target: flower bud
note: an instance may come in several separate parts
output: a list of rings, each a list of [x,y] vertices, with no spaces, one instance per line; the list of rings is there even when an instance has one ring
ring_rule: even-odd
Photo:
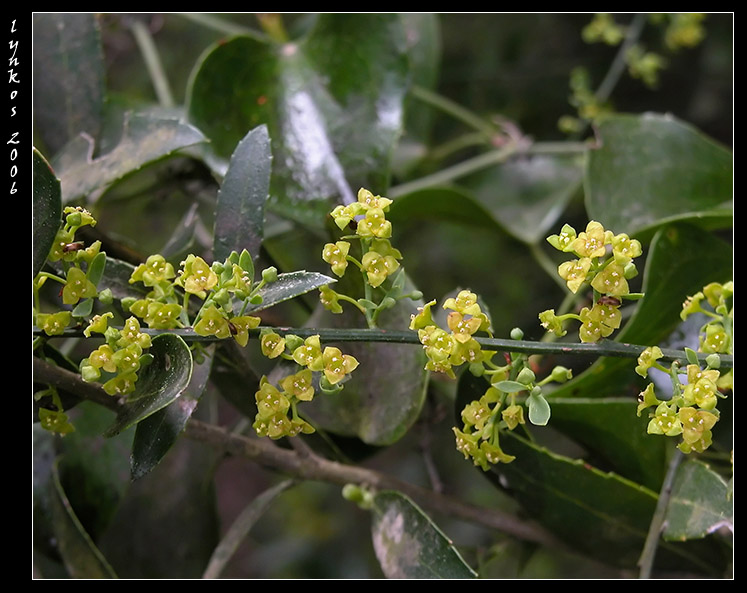
[[[524,367],[519,373],[517,377],[517,381],[522,384],[527,385],[534,383],[536,379],[534,372],[530,368]]]

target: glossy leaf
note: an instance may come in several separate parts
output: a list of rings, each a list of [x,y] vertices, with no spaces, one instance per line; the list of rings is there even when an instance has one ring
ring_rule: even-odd
[[[59,173],[62,189],[62,200],[64,204],[79,198],[88,196],[96,190],[102,190],[131,173],[178,150],[204,142],[205,138],[196,128],[175,118],[165,117],[150,113],[136,114],[131,113],[126,116],[121,138],[117,146],[107,153],[94,158],[94,140],[88,136],[79,136],[71,140],[54,159],[53,166]]]
[[[703,537],[721,528],[725,528],[734,533],[733,499],[728,490],[728,486],[724,479],[705,464],[698,461],[687,461],[679,467],[673,484],[671,498],[668,506],[663,537],[670,540],[683,540]]]
[[[97,137],[101,127],[102,112],[105,101],[105,68],[103,52],[101,48],[98,18],[95,13],[35,13],[33,19],[34,73],[34,112],[35,128],[40,134],[50,154],[54,154],[69,141],[84,132],[93,137]]]
[[[33,251],[32,255],[33,277],[42,269],[61,224],[61,215],[62,211],[60,183],[50,165],[39,151],[34,148],[33,153],[33,214],[32,218],[33,228]]]
[[[255,312],[269,308],[277,304],[317,289],[322,286],[335,282],[335,279],[316,272],[298,271],[279,274],[276,281],[265,285],[259,292],[263,302],[247,306],[246,313]]]
[[[189,385],[181,396],[175,401],[144,419],[137,424],[131,455],[131,474],[133,480],[141,478],[155,467],[172,447],[184,429],[196,408],[205,390],[212,368],[214,345],[203,348],[201,361],[194,365]]]
[[[598,128],[599,147],[589,152],[586,176],[586,201],[589,218],[600,221],[608,228],[631,235],[669,221],[688,219],[712,219],[713,224],[730,225],[733,214],[733,158],[731,152],[688,125],[668,115],[646,114],[640,116],[616,115],[603,119]]]
[[[66,568],[72,578],[94,579],[111,578],[116,578],[114,571],[84,529],[67,499],[59,479],[59,474],[55,468],[52,474],[52,484],[53,490],[50,496],[50,504],[52,516],[52,524],[57,542],[57,547],[61,555]]]
[[[451,541],[424,512],[403,494],[392,491],[383,491],[375,495],[372,510],[373,517],[372,532],[374,549],[384,575],[389,578],[434,579],[465,579],[476,578],[477,574],[467,565]]]
[[[120,410],[114,423],[104,434],[109,437],[116,435],[172,403],[185,392],[190,383],[193,365],[191,351],[180,337],[170,334],[162,334],[153,338],[149,352],[154,358],[153,362],[139,373],[136,391],[128,397],[128,402]]]
[[[387,187],[391,153],[401,131],[402,105],[407,83],[408,66],[404,30],[397,14],[319,14],[315,25],[307,35],[296,41],[277,46],[248,37],[236,37],[213,47],[205,54],[193,73],[188,92],[188,116],[209,138],[216,153],[226,159],[248,130],[265,122],[273,142],[274,161],[272,190],[274,207],[288,217],[319,225],[333,201],[353,201],[358,187],[382,188]]]
[[[477,201],[498,221],[508,233],[527,244],[535,244],[543,240],[553,227],[573,196],[582,186],[584,155],[534,155],[517,157],[460,181],[473,192]]]
[[[269,192],[272,158],[270,142],[266,126],[263,125],[253,129],[241,140],[233,153],[217,199],[214,239],[214,259],[222,262],[233,250],[240,254],[245,248],[254,258],[258,257],[264,234],[265,206]]]

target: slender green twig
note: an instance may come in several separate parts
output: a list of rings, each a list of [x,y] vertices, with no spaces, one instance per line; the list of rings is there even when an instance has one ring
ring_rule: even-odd
[[[496,126],[482,117],[467,109],[462,105],[451,100],[446,97],[421,86],[413,85],[410,90],[412,96],[448,114],[489,138],[497,132]]]
[[[161,62],[160,57],[150,32],[143,22],[133,18],[130,24],[131,29],[144,60],[152,82],[160,105],[168,108],[173,107],[175,103],[165,71]]]
[[[640,13],[635,15],[627,29],[626,35],[613,61],[604,78],[595,92],[595,97],[601,102],[608,100],[625,70],[627,64],[626,60],[626,56],[630,48],[638,42],[646,22],[648,15],[644,13]]]
[[[253,29],[204,13],[180,13],[181,16],[203,26],[228,35],[240,35],[250,37],[259,41],[268,41],[268,36]]]
[[[646,346],[603,340],[597,343],[553,343],[481,337],[475,337],[482,347],[505,352],[515,352],[531,354],[580,354],[601,357],[637,358]],[[267,327],[261,326],[249,332],[252,336],[258,336],[263,329],[270,329],[281,335],[293,334],[303,338],[318,334],[322,342],[376,342],[410,344],[420,344],[417,332],[409,330],[392,330],[376,328],[353,328],[349,329],[331,328]],[[188,342],[211,342],[219,339],[212,336],[200,336],[190,329],[162,330],[153,330],[144,327],[141,331],[153,335],[164,333],[178,335]],[[660,363],[677,361],[687,364],[688,360],[685,351],[671,349],[662,349],[663,357],[659,359]],[[733,368],[733,355],[721,355],[721,368]],[[66,330],[61,337],[82,337],[82,330]],[[706,354],[698,353],[698,359],[705,364]],[[33,335],[39,335],[43,333],[39,328],[34,328]]]
[[[517,143],[511,142],[501,149],[487,152],[434,173],[406,183],[390,188],[387,195],[393,199],[412,192],[447,183],[464,176],[506,161],[517,152]]]

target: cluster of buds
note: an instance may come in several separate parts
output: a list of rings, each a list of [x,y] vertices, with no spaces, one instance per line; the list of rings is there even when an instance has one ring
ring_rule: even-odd
[[[448,331],[439,327],[432,318],[431,307],[437,302],[434,300],[424,305],[417,314],[412,316],[409,328],[418,331],[419,338],[428,359],[426,370],[445,373],[452,378],[456,377],[453,368],[468,363],[476,374],[481,374],[477,367],[482,368],[485,363],[489,363],[495,352],[482,350],[481,344],[473,337],[478,331],[491,335],[491,325],[487,314],[482,311],[476,294],[467,290],[461,290],[456,297],[447,298],[442,307],[450,312],[447,317]]]
[[[88,337],[93,333],[103,334],[106,342],[80,362],[80,370],[83,380],[91,382],[96,381],[103,382],[103,390],[110,395],[121,397],[132,393],[135,389],[139,371],[152,362],[152,356],[146,352],[151,347],[151,339],[149,335],[142,332],[138,321],[134,316],[127,319],[122,329],[107,326],[109,321],[113,316],[112,312],[93,317],[84,333]]]
[[[620,325],[622,317],[620,310],[623,299],[640,299],[640,294],[630,292],[628,280],[636,276],[638,272],[633,260],[642,254],[641,244],[624,233],[616,235],[595,221],[590,221],[584,232],[578,233],[569,225],[564,225],[560,234],[548,237],[548,242],[559,251],[573,254],[578,258],[561,263],[558,268],[558,273],[572,293],[577,293],[582,286],[590,285],[593,290],[594,302],[591,307],[585,307],[578,313],[557,315],[553,309],[544,311],[538,316],[544,329],[560,337],[567,333],[563,327],[565,320],[574,319],[580,322],[579,337],[582,342],[596,342],[612,334]]]
[[[457,449],[468,459],[472,459],[473,463],[486,471],[493,465],[499,463],[510,463],[515,457],[504,452],[499,443],[501,432],[514,430],[517,426],[525,424],[525,407],[528,411],[528,419],[531,424],[542,426],[546,425],[550,418],[550,407],[542,392],[543,386],[552,381],[561,383],[571,379],[571,373],[567,368],[556,366],[549,376],[539,382],[529,365],[525,354],[514,354],[509,364],[502,367],[494,367],[486,369],[484,374],[489,378],[490,386],[479,400],[472,401],[461,411],[462,428],[453,427]],[[511,332],[514,339],[520,339],[524,336],[520,330],[516,329]]]
[[[322,251],[322,259],[329,264],[333,273],[339,277],[344,276],[351,262],[362,273],[366,287],[379,288],[401,268],[399,262],[402,258],[400,251],[392,246],[390,239],[392,235],[392,224],[385,218],[392,200],[372,194],[369,190],[361,188],[358,193],[358,201],[344,206],[340,205],[332,209],[331,216],[336,226],[343,231],[351,225],[356,229],[354,234],[344,236],[338,241],[325,244]],[[389,294],[377,305],[367,298],[357,300],[339,293],[327,286],[321,289],[320,300],[327,309],[334,313],[342,313],[341,301],[350,302],[371,320],[379,311],[392,305],[400,295],[393,296]],[[352,240],[359,241],[361,254],[359,260],[351,254]]]
[[[650,369],[655,368],[669,374],[672,381],[672,393],[670,399],[662,400],[657,397],[654,384],[650,383],[639,395],[638,415],[648,408],[653,408],[647,429],[647,433],[682,438],[677,448],[686,453],[705,451],[712,443],[712,429],[720,417],[717,405],[724,392],[733,391],[733,368],[722,375],[720,354],[731,354],[733,341],[733,283],[711,283],[700,292],[685,301],[681,315],[683,320],[696,313],[705,314],[707,321],[701,328],[699,340],[699,351],[707,355],[703,369],[696,352],[686,349],[689,364],[683,370],[675,363],[668,369],[657,362],[662,356],[661,349],[655,346],[646,349],[639,357],[636,372],[646,378]],[[680,379],[681,374],[687,376],[685,381]]]
[[[232,337],[243,347],[248,343],[249,331],[258,327],[260,323],[259,317],[233,314],[236,309],[244,310],[248,305],[262,302],[258,292],[264,285],[275,280],[278,274],[274,267],[263,271],[262,280],[254,285],[254,265],[250,255],[245,249],[240,255],[234,250],[224,262],[215,262],[210,266],[201,257],[191,254],[182,262],[178,276],[170,263],[161,255],[153,255],[135,269],[130,278],[129,283],[140,282],[152,290],[142,299],[122,299],[125,309],[143,320],[151,329],[169,329],[188,326],[187,305],[191,295],[204,301],[193,322],[194,330],[200,336],[211,336],[221,339]],[[182,304],[174,287],[178,287],[183,291]]]
[[[274,331],[269,329],[262,332],[260,338],[262,353],[270,359],[284,358],[295,362],[301,370],[282,379],[279,383],[279,388],[271,384],[266,376],[261,379],[259,389],[255,395],[257,413],[253,427],[259,436],[268,436],[273,439],[294,436],[300,433],[314,433],[313,427],[299,416],[297,405],[301,402],[309,402],[313,400],[317,388],[326,393],[333,393],[340,390],[347,377],[360,364],[354,357],[341,352],[339,348],[330,346],[322,347],[319,335],[310,336],[304,340],[294,335],[281,336]]]
[[[106,262],[106,255],[100,251],[101,243],[96,241],[86,248],[84,242],[75,240],[75,234],[82,226],[96,226],[96,221],[88,211],[81,207],[66,207],[63,212],[65,216],[64,221],[57,233],[48,257],[49,262],[58,263],[64,273],[64,277],[42,272],[34,280],[35,295],[47,281],[51,279],[63,285],[60,295],[63,305],[70,306],[73,310],[63,310],[52,313],[44,313],[36,309],[35,322],[48,336],[61,335],[74,318],[83,318],[89,316],[93,309],[93,302],[96,298],[105,303],[111,303],[113,298],[110,290],[98,291],[97,286],[102,276]]]

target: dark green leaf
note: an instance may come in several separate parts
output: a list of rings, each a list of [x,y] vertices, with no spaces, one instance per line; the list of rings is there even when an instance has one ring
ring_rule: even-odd
[[[189,385],[182,395],[175,401],[146,418],[137,424],[132,450],[131,463],[131,474],[133,480],[140,478],[153,469],[174,444],[192,415],[205,389],[212,367],[214,346],[207,346],[202,353],[202,361],[194,365]]]
[[[679,467],[673,485],[671,498],[667,510],[664,533],[665,538],[671,540],[680,540],[702,538],[720,528],[726,528],[733,533],[733,500],[728,491],[728,487],[724,479],[700,461],[687,461]]]
[[[262,125],[252,130],[241,140],[233,153],[219,192],[217,201],[214,240],[214,257],[216,261],[223,261],[233,250],[240,254],[245,248],[255,259],[258,255],[264,234],[265,206],[269,192],[272,158],[270,142],[266,126]]]
[[[129,396],[128,402],[118,412],[116,421],[104,434],[108,437],[116,435],[172,403],[185,392],[190,382],[193,364],[191,352],[183,340],[178,335],[162,334],[154,337],[149,352],[154,358],[153,362],[139,373],[136,391]]]
[[[34,118],[36,126],[50,154],[54,154],[69,141],[84,132],[94,138],[98,136],[101,125],[102,111],[105,100],[105,75],[103,53],[101,49],[97,14],[89,13],[36,13],[33,20],[34,74]]]
[[[52,483],[53,491],[50,497],[50,503],[54,533],[57,540],[57,547],[63,559],[66,569],[72,578],[94,579],[111,578],[116,578],[114,572],[80,523],[66,496],[59,479],[59,473],[54,469]]]
[[[551,426],[569,436],[586,448],[597,466],[611,468],[618,474],[654,490],[659,490],[664,476],[667,439],[654,437],[645,432],[650,418],[645,414],[637,415],[637,401],[634,397],[622,398],[554,398],[548,394],[552,409]]]
[[[33,278],[42,269],[61,224],[61,215],[62,211],[60,183],[50,166],[40,152],[34,149],[33,154],[33,209],[32,213],[33,221],[33,254],[32,258],[33,270]]]
[[[408,64],[404,31],[398,14],[319,14],[314,28],[300,41],[275,46],[247,37],[236,37],[216,46],[206,53],[194,72],[188,92],[188,116],[210,139],[216,153],[226,159],[247,131],[263,123],[267,124],[273,143],[274,158],[272,191],[275,207],[290,217],[319,225],[333,201],[354,201],[357,188],[364,186],[379,194],[388,184],[391,153],[401,131],[402,105],[407,83]]]
[[[374,549],[384,574],[387,578],[442,579],[461,579],[476,578],[477,574],[467,565],[453,544],[427,515],[408,498],[399,492],[386,491],[375,494],[372,510],[373,514],[372,534]]]
[[[150,163],[167,156],[176,151],[205,141],[204,137],[196,128],[175,118],[163,117],[150,113],[130,114],[125,119],[124,126],[119,144],[109,152],[95,158],[93,140],[89,137],[79,136],[71,140],[56,157],[53,163],[54,168],[59,172],[62,189],[62,202],[66,203],[88,195],[97,190],[101,190]]]
[[[218,541],[219,523],[216,509],[215,472],[219,455],[203,444],[181,437],[166,457],[148,474],[131,484],[126,496],[120,504],[119,510],[108,530],[100,540],[99,546],[121,579],[199,579]]]
[[[630,235],[672,220],[714,218],[714,224],[729,225],[733,214],[733,158],[731,152],[686,124],[670,116],[654,114],[639,115],[616,115],[603,119],[598,128],[600,147],[589,152],[586,179],[586,202],[589,217],[600,222],[617,233],[624,232]]]

